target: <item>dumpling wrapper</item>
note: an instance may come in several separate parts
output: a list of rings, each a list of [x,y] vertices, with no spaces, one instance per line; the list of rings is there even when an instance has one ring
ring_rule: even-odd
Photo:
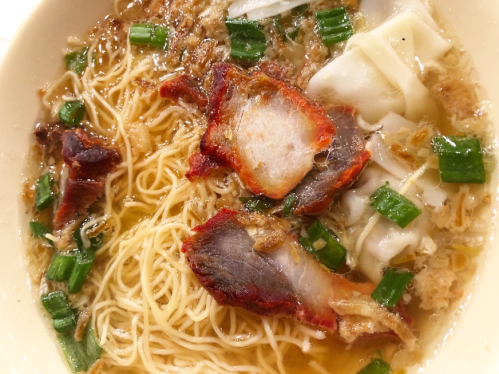
[[[392,259],[404,251],[416,249],[424,236],[427,235],[427,220],[419,216],[409,227],[401,228],[394,223],[385,218],[381,217],[375,226],[363,241],[358,258],[354,256],[354,251],[349,251],[347,260],[350,266],[357,266],[362,273],[375,283],[379,283],[383,274],[383,269],[387,267]],[[347,191],[340,197],[339,206],[344,215],[344,222],[348,230],[358,228],[362,231],[366,224],[366,218],[375,214],[375,210],[369,206],[371,194],[385,182],[389,182],[391,187],[396,190],[400,188],[403,182],[392,174],[375,166],[369,166],[358,182],[356,187]],[[418,205],[422,204],[417,197],[417,189],[415,185],[405,196]]]
[[[369,122],[377,122],[391,111],[413,121],[418,121],[425,117],[434,118],[437,114],[436,104],[431,100],[429,90],[422,84],[417,75],[422,66],[440,58],[450,49],[451,45],[413,13],[405,13],[394,18],[371,32],[358,34],[349,39],[345,53],[325,66],[311,78],[307,88],[307,93],[310,97],[332,103],[354,105],[365,120]]]
[[[407,12],[411,12],[415,14],[431,27],[438,31],[438,27],[432,17],[427,3],[420,0],[362,0],[359,9],[364,16],[365,21],[368,28],[374,28],[379,26],[392,17]]]
[[[246,14],[248,20],[258,20],[271,17],[278,15],[304,4],[310,3],[313,0],[241,0],[237,0],[230,5],[228,9],[228,18],[235,18]]]

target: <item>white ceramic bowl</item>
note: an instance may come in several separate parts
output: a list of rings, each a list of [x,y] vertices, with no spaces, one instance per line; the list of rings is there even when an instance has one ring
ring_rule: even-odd
[[[27,218],[20,197],[21,176],[34,124],[40,112],[37,90],[55,77],[63,63],[62,52],[69,35],[83,35],[94,23],[111,10],[111,0],[42,0],[32,11],[18,31],[0,64],[0,235],[2,239],[0,265],[0,373],[32,374],[69,373],[50,326],[40,313],[38,297],[30,293],[23,256],[22,234],[26,235]],[[434,344],[435,353],[430,354],[422,367],[410,371],[432,374],[499,374],[499,297],[497,276],[499,267],[499,239],[491,217],[491,239],[477,274],[462,302],[466,304],[463,310],[456,314],[452,324],[444,330]],[[489,100],[492,106],[490,119],[495,123],[496,134],[499,129],[499,34],[499,1],[483,0],[434,0],[435,5],[456,31],[461,43],[471,56],[482,98]],[[497,173],[494,173],[493,191],[497,190]],[[494,215],[499,204],[494,192]]]

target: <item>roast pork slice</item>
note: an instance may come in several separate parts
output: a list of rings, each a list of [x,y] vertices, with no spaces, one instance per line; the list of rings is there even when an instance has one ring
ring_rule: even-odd
[[[296,189],[297,203],[295,214],[300,215],[306,214],[310,215],[322,213],[339,194],[343,190],[351,186],[357,179],[369,160],[370,154],[365,148],[365,143],[362,133],[357,124],[354,115],[354,109],[350,107],[331,107],[328,111],[328,115],[334,122],[336,130],[336,135],[328,151],[324,153],[323,161],[317,163],[316,167],[309,173]]]
[[[255,72],[250,76],[235,66],[221,63],[215,66],[213,72],[213,80],[208,109],[209,126],[201,141],[201,154],[215,156],[223,164],[236,170],[251,191],[256,194],[262,194],[275,199],[282,199],[313,169],[315,154],[329,148],[335,133],[333,122],[328,118],[323,108],[308,101],[296,90],[260,71]]]
[[[194,229],[196,234],[185,241],[182,248],[193,271],[200,282],[219,304],[240,307],[263,316],[292,318],[333,331],[337,329],[336,314],[328,304],[331,293],[332,276],[309,254],[299,247],[295,237],[290,234],[285,234],[275,248],[268,252],[257,251],[253,247],[257,241],[251,233],[261,230],[265,220],[259,213],[240,213],[223,208],[219,213],[205,224]]]
[[[64,186],[60,186],[63,190],[62,198],[54,220],[54,225],[56,229],[62,228],[65,224],[81,215],[86,213],[87,209],[98,199],[102,196],[107,175],[114,170],[121,160],[120,154],[113,148],[105,146],[102,139],[92,136],[82,129],[64,131],[62,135],[62,155],[66,164],[69,169],[69,176]]]

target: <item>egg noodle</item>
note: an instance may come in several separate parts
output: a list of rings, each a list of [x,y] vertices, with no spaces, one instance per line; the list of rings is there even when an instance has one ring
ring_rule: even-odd
[[[182,241],[191,234],[191,229],[216,213],[218,196],[238,197],[239,186],[235,176],[227,174],[224,178],[201,180],[190,183],[184,176],[188,168],[188,156],[198,148],[206,122],[199,113],[175,106],[159,96],[156,85],[152,88],[136,82],[156,82],[170,72],[157,63],[160,57],[152,52],[133,54],[129,41],[117,41],[112,45],[109,37],[98,32],[90,39],[88,59],[95,59],[81,77],[69,70],[45,90],[42,101],[47,112],[57,107],[53,100],[70,100],[75,97],[84,100],[89,116],[87,127],[120,148],[123,160],[117,171],[108,178],[101,216],[96,216],[83,227],[82,233],[95,224],[108,221],[113,227],[112,234],[97,254],[99,272],[95,269],[88,280],[85,292],[91,301],[92,323],[104,352],[101,359],[110,373],[162,373],[166,372],[215,373],[252,372],[285,373],[284,356],[292,345],[307,352],[312,342],[325,337],[324,332],[315,330],[288,319],[261,318],[239,309],[220,306],[198,282],[181,252]],[[310,356],[310,365],[319,372],[328,372]],[[141,152],[142,140],[153,145],[146,153]],[[56,93],[61,91],[65,92],[59,98]]]

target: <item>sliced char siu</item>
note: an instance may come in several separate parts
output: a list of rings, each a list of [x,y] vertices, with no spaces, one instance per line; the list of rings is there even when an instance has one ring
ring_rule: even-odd
[[[35,136],[37,141],[43,148],[46,155],[50,156],[54,156],[58,157],[60,155],[62,146],[61,139],[63,134],[65,130],[65,126],[61,123],[52,123],[47,125],[38,127],[35,130]]]
[[[62,199],[54,220],[54,225],[56,229],[62,228],[65,224],[74,219],[79,215],[86,213],[88,208],[102,195],[104,188],[106,175],[114,170],[121,160],[121,158],[117,150],[105,146],[102,140],[92,136],[81,129],[66,131],[62,134],[62,153],[65,162],[69,169],[69,176],[65,185],[60,187],[63,189]]]
[[[332,107],[328,112],[329,117],[333,119],[336,130],[336,135],[331,145],[325,155],[324,165],[317,165],[296,188],[297,202],[296,208],[294,213],[298,215],[308,214],[306,215],[318,214],[326,210],[340,192],[353,184],[369,161],[370,154],[365,148],[365,141],[354,117],[354,109],[350,107]]]
[[[409,326],[397,311],[389,311],[375,303],[382,312],[372,313],[373,318],[366,312],[373,301],[369,296],[376,287],[371,283],[354,283],[339,275],[330,272],[320,265],[318,261],[298,244],[295,236],[277,227],[279,219],[256,213],[237,212],[227,209],[223,209],[203,225],[196,227],[194,235],[184,241],[182,249],[191,268],[202,285],[215,299],[219,304],[242,308],[263,316],[293,318],[310,325],[324,328],[331,332],[338,332],[338,322],[358,313],[353,307],[350,312],[344,307],[344,303],[357,305],[361,313],[358,318],[372,326],[369,330],[372,334],[385,334],[390,331],[410,343],[414,338]],[[272,238],[272,245],[264,246],[266,250],[254,250],[263,237]],[[331,306],[334,302],[341,309],[339,314]],[[273,234],[282,230],[279,241]],[[339,335],[344,337],[341,330]]]
[[[201,152],[193,155],[189,158],[190,169],[186,175],[191,181],[195,178],[206,178],[215,170],[227,167],[235,169],[251,191],[256,194],[262,194],[275,199],[281,199],[295,187],[298,198],[295,214],[301,215],[319,214],[327,208],[340,192],[354,183],[369,160],[370,154],[365,148],[365,142],[354,118],[354,109],[350,107],[332,107],[326,113],[325,109],[308,101],[294,89],[275,77],[284,78],[287,74],[284,67],[274,63],[261,64],[260,69],[248,75],[235,66],[222,63],[213,68],[213,81],[207,111],[209,126],[201,141]],[[177,102],[181,99],[196,103],[203,112],[206,107],[206,97],[185,74],[164,83],[161,88],[161,95]],[[325,159],[323,163],[314,163],[317,155],[323,155]]]
[[[251,191],[256,194],[262,194],[275,199],[281,199],[295,187],[313,167],[315,154],[328,148],[335,133],[334,126],[323,108],[310,102],[294,89],[260,71],[256,71],[250,76],[235,66],[223,63],[215,65],[208,110],[209,126],[201,141],[201,154],[216,157],[224,165],[235,169]]]
[[[337,329],[336,315],[328,304],[330,293],[327,285],[331,284],[332,278],[309,254],[295,247],[296,238],[289,234],[278,247],[269,253],[261,252],[252,249],[255,241],[249,234],[244,222],[248,215],[223,208],[219,213],[205,224],[194,229],[197,233],[185,241],[182,248],[193,271],[200,282],[210,293],[219,304],[240,307],[263,316],[282,317],[289,317],[334,331]]]

